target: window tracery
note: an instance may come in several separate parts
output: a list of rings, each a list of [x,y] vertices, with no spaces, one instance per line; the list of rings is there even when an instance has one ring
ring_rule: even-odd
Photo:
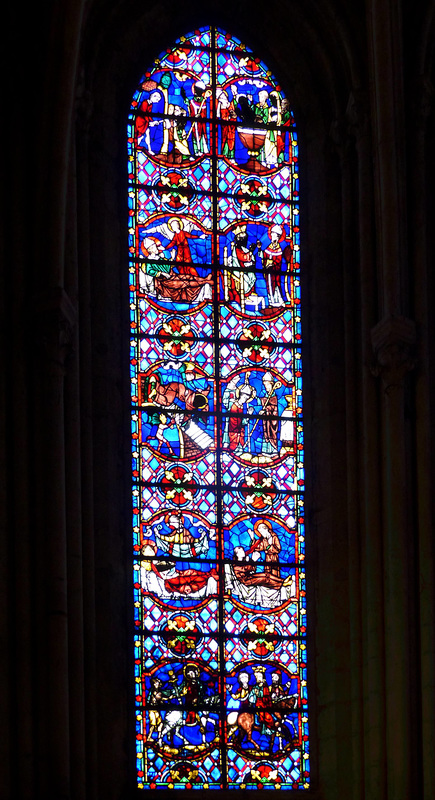
[[[266,66],[243,43],[218,28],[206,27],[181,38],[146,71],[134,96],[128,123],[129,169],[133,503],[136,638],[137,766],[139,788],[308,788],[309,766],[306,667],[302,398],[297,134],[288,100]]]

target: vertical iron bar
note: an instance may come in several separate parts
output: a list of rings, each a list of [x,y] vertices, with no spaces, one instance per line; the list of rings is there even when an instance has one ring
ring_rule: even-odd
[[[220,696],[219,707],[221,731],[221,748],[222,788],[227,789],[227,765],[225,697],[225,624],[224,592],[225,578],[222,505],[221,461],[220,433],[221,429],[220,390],[219,309],[219,254],[218,221],[218,126],[216,114],[216,92],[217,88],[216,65],[216,28],[211,25],[211,73],[212,95],[210,104],[211,130],[212,200],[212,217],[213,245],[212,260],[214,280],[213,308],[214,340],[215,355],[214,362],[216,410],[216,487],[217,531],[219,571],[218,619],[219,641],[219,664]]]

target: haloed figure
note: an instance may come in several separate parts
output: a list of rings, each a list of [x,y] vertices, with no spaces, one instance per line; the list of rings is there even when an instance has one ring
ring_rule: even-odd
[[[251,546],[248,551],[248,555],[257,552],[264,552],[265,556],[264,568],[263,573],[261,573],[263,584],[271,588],[281,588],[283,581],[280,574],[280,567],[278,562],[281,549],[281,544],[278,535],[274,532],[271,521],[265,518],[264,520],[258,520],[254,525],[254,530],[250,534],[253,541]]]

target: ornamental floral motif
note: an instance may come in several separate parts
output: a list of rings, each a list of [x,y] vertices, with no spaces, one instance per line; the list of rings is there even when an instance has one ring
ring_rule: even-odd
[[[176,506],[184,507],[193,502],[193,498],[197,493],[199,488],[192,472],[182,465],[177,465],[166,469],[160,483],[160,489],[164,495],[165,499]]]
[[[237,341],[237,346],[246,360],[252,364],[263,363],[269,359],[270,355],[275,349],[275,343],[271,335],[270,329],[260,323],[254,322],[246,325],[243,329],[242,334]]]
[[[200,632],[194,620],[190,615],[182,614],[177,614],[169,618],[163,634],[163,637],[167,643],[168,648],[177,656],[183,656],[190,655],[200,643]]]
[[[176,317],[172,317],[164,321],[157,334],[159,341],[162,345],[164,353],[175,358],[182,358],[189,355],[195,338],[189,323],[182,319]]]
[[[269,192],[265,182],[257,178],[247,178],[242,182],[236,195],[236,200],[242,212],[248,214],[249,217],[256,219],[264,216],[274,204],[273,198]]]
[[[274,653],[279,641],[279,637],[275,636],[275,622],[270,620],[266,617],[258,617],[248,622],[246,632],[243,641],[246,646],[249,653],[253,656],[261,658],[268,658]]]
[[[273,484],[271,476],[266,472],[257,468],[246,474],[245,478],[239,485],[241,493],[247,506],[256,511],[263,511],[272,507],[277,497],[277,493],[276,486]]]
[[[163,206],[170,211],[178,211],[187,207],[191,198],[193,197],[194,191],[186,175],[179,171],[169,170],[165,173],[162,173],[154,185],[154,190],[159,198]]]

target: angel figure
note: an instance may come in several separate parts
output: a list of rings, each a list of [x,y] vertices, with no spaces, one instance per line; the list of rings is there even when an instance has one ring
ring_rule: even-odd
[[[196,238],[206,239],[206,235],[199,228],[195,228],[194,223],[179,217],[172,217],[165,223],[160,224],[147,230],[147,234],[157,232],[162,234],[169,242],[166,247],[172,253],[172,259],[177,266],[179,274],[198,277],[198,273],[196,269],[193,265],[192,256],[189,243],[189,239]]]

